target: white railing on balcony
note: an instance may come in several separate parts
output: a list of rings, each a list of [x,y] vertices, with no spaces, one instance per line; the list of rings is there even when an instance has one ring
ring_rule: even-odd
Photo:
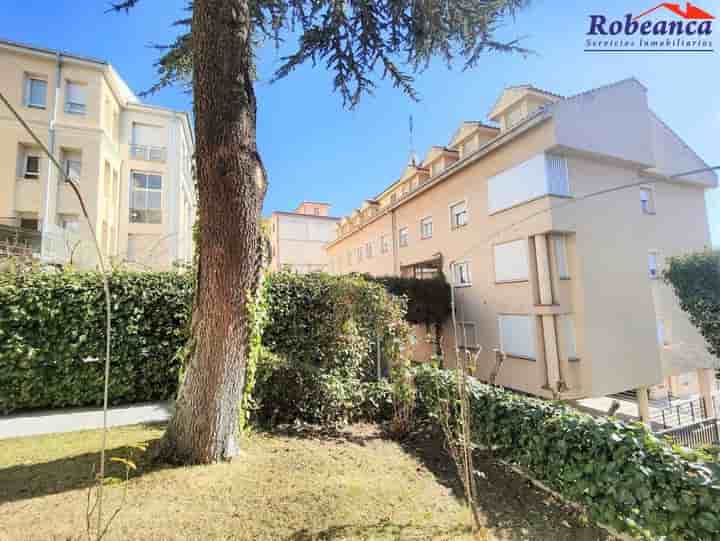
[[[132,159],[148,161],[162,162],[166,162],[166,148],[155,146],[131,144],[130,147],[130,156]]]

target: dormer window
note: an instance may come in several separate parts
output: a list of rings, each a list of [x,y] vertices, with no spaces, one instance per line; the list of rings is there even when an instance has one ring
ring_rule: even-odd
[[[437,160],[432,164],[431,169],[431,176],[434,176],[442,172],[443,168],[442,160]]]

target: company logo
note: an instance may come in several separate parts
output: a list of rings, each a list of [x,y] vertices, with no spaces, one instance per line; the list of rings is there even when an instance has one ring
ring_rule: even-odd
[[[619,19],[600,14],[590,14],[585,41],[585,51],[590,52],[713,52],[713,27],[715,16],[688,1],[684,9],[677,3],[661,3],[636,15],[626,14]]]

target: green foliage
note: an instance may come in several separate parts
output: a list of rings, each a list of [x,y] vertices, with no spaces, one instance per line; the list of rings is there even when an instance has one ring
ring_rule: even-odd
[[[668,266],[663,275],[665,280],[671,284],[680,302],[681,307],[689,316],[691,321],[700,332],[709,345],[709,352],[720,358],[720,250],[708,251],[670,258]]]
[[[267,286],[268,321],[262,340],[264,354],[260,357],[254,396],[258,419],[264,422],[285,422],[297,420],[318,423],[348,422],[357,419],[366,411],[386,411],[386,396],[380,396],[379,386],[368,386],[377,374],[378,341],[381,355],[387,365],[391,364],[407,339],[408,328],[403,319],[404,302],[388,294],[383,287],[357,276],[332,276],[324,274],[301,275],[289,272],[279,272],[269,276]]]
[[[394,276],[373,277],[369,275],[363,275],[366,280],[380,282],[391,294],[407,298],[407,307],[406,320],[415,324],[441,324],[449,317],[451,310],[451,302],[450,287],[443,275],[433,279],[422,279]]]
[[[701,462],[701,455],[693,452],[680,452],[655,436],[643,425],[591,417],[559,404],[523,396],[469,379],[468,384],[474,443],[492,448],[501,457],[520,466],[531,475],[568,499],[584,506],[594,520],[641,538],[677,540],[720,540],[720,471],[716,464]],[[439,397],[451,397],[457,394],[453,373],[422,364],[414,370],[419,415],[432,420],[439,419]]]
[[[0,413],[6,414],[18,409],[76,406],[98,406],[102,404],[105,336],[105,303],[101,275],[94,272],[34,272],[0,273]],[[137,273],[114,271],[109,276],[112,306],[111,365],[109,399],[111,405],[168,399],[175,396],[181,362],[176,353],[187,340],[191,286],[187,276],[174,273]]]

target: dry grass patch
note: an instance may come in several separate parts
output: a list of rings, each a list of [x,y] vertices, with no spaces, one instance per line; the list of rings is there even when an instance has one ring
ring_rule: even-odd
[[[310,433],[259,433],[246,438],[242,458],[230,464],[179,468],[160,468],[140,463],[139,473],[129,482],[128,502],[112,527],[108,540],[286,540],[290,541],[363,539],[372,540],[434,540],[469,539],[469,519],[436,441],[423,437],[404,446],[384,438],[375,426],[358,425],[340,434]],[[83,535],[87,489],[101,434],[95,431],[0,441],[0,539],[74,539]],[[522,481],[507,474],[492,489],[491,503],[481,502],[489,530],[478,539],[517,539],[588,540],[605,539],[601,532],[582,525],[570,512],[537,492]],[[110,456],[127,456],[130,445],[160,437],[163,427],[129,427],[110,430]],[[109,488],[107,509],[120,500],[122,489]],[[501,470],[493,471],[486,480],[488,488]],[[114,465],[110,473],[121,474],[120,465]]]

